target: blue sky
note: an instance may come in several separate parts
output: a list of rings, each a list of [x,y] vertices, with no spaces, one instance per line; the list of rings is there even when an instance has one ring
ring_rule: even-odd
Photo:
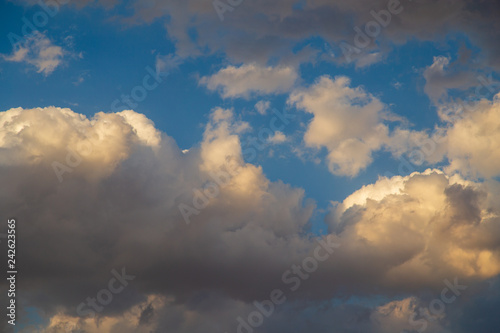
[[[22,230],[28,240],[37,232],[49,233],[67,249],[67,255],[79,258],[81,266],[68,263],[65,255],[43,260],[36,255],[40,245],[53,257],[57,249],[37,243],[20,252],[26,262],[58,267],[60,273],[37,280],[38,264],[28,272],[29,279],[19,298],[27,312],[20,310],[18,332],[61,332],[64,325],[90,332],[186,332],[236,330],[238,313],[252,311],[252,300],[262,299],[284,269],[315,249],[315,237],[335,237],[342,245],[339,256],[320,267],[315,280],[289,297],[290,301],[259,328],[264,332],[297,331],[325,332],[334,326],[329,317],[341,322],[337,332],[398,332],[409,328],[408,319],[443,289],[443,280],[458,277],[475,288],[472,296],[480,300],[485,294],[484,283],[494,281],[500,272],[498,203],[500,167],[498,80],[500,67],[498,5],[494,2],[373,1],[343,2],[281,0],[268,4],[262,1],[72,1],[68,3],[0,0],[1,155],[2,178],[14,195],[1,207],[27,221]],[[95,294],[121,264],[136,273],[138,282],[102,311],[103,329],[75,310],[84,295]],[[469,332],[469,323],[459,322],[455,314],[471,305],[461,299],[425,327],[430,332]],[[229,156],[237,161],[239,173],[224,186],[215,184],[213,175],[227,166],[223,160]],[[197,193],[205,193],[212,184],[218,193],[197,207]],[[377,22],[372,11],[391,15],[386,27]],[[350,60],[340,47],[346,43],[359,50]],[[22,31],[42,17],[48,19],[35,30]],[[259,148],[247,155],[248,140],[258,140]],[[80,151],[81,144],[93,138],[88,156]],[[370,42],[365,46],[358,44],[359,30]],[[284,122],[276,114],[289,113],[293,118]],[[168,287],[159,279],[171,276],[173,281]],[[369,24],[379,27],[370,38]],[[251,270],[262,271],[261,277],[252,277]],[[41,295],[53,292],[44,305]],[[455,230],[447,236],[441,234],[447,227]],[[13,33],[22,39],[13,46]],[[496,328],[493,318],[483,320]],[[226,279],[233,273],[238,283]],[[93,274],[87,267],[99,266]],[[476,235],[467,242],[464,235]]]

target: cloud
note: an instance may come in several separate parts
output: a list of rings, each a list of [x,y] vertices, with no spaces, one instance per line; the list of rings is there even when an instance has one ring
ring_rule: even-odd
[[[316,81],[313,85],[307,88],[299,88],[290,95],[289,102],[299,108],[313,114],[313,118],[307,128],[304,139],[307,146],[319,148],[326,147],[328,151],[328,159],[330,171],[335,174],[342,175],[355,176],[372,162],[372,152],[381,148],[388,137],[388,128],[383,122],[384,116],[387,112],[385,106],[380,100],[366,92],[361,87],[355,88],[349,87],[351,79],[341,76],[334,79],[324,75]]]
[[[287,301],[256,329],[263,333],[285,332],[342,333],[346,332],[393,333],[418,329],[408,321],[414,315],[421,316],[429,301],[442,295],[443,279],[457,279],[468,286],[467,293],[428,322],[427,332],[462,333],[498,331],[500,252],[500,203],[499,162],[500,95],[491,101],[481,100],[460,111],[448,94],[452,90],[463,91],[478,85],[474,74],[484,68],[500,69],[499,22],[500,5],[495,2],[466,0],[402,2],[404,8],[354,60],[356,68],[365,68],[386,58],[391,49],[410,40],[448,42],[449,33],[464,33],[472,46],[482,50],[474,65],[464,66],[461,59],[439,56],[422,72],[426,81],[424,91],[437,106],[442,122],[433,132],[409,130],[406,120],[389,113],[388,105],[362,87],[353,86],[348,78],[323,76],[310,86],[298,87],[300,64],[318,60],[317,40],[333,45],[338,56],[338,42],[353,40],[355,28],[375,20],[372,12],[387,9],[388,0],[362,1],[318,0],[243,1],[226,13],[221,23],[211,1],[189,0],[182,1],[134,0],[127,4],[129,17],[113,17],[131,25],[161,20],[177,54],[156,57],[157,72],[173,70],[189,57],[214,56],[230,65],[202,78],[199,83],[224,98],[250,98],[291,92],[289,103],[309,114],[303,143],[313,151],[326,150],[329,170],[336,175],[356,176],[371,163],[375,152],[384,150],[396,157],[410,155],[416,148],[424,152],[423,163],[449,162],[443,170],[433,169],[404,176],[384,177],[360,188],[340,202],[333,202],[326,218],[328,229],[322,240],[333,239],[341,246],[301,282],[298,290],[292,292],[283,278],[284,271],[297,269],[319,244],[311,226],[321,212],[303,189],[268,179],[260,166],[245,162],[240,136],[251,128],[229,108],[212,108],[199,143],[181,150],[173,138],[155,128],[153,121],[131,110],[86,116],[64,108],[14,108],[0,113],[0,209],[18,218],[19,260],[22,265],[22,283],[17,294],[19,322],[32,317],[31,309],[37,309],[42,321],[29,327],[18,326],[21,333],[41,332],[136,333],[167,332],[189,333],[237,331],[238,320],[256,311],[255,300],[263,302],[276,287],[286,291]],[[47,77],[65,62],[66,47],[57,47],[43,34],[34,34],[3,60],[28,64]],[[94,318],[83,318],[76,307],[106,288],[113,269],[123,268],[137,277]],[[107,10],[118,4],[113,0],[74,0],[69,7],[103,4]],[[289,139],[278,130],[268,140],[276,145]],[[264,116],[271,104],[263,99],[253,107]],[[191,207],[188,225],[180,209],[182,203]],[[8,286],[0,283],[0,294],[5,294]],[[344,65],[343,57],[335,56],[332,60]]]
[[[294,84],[298,77],[295,69],[291,67],[264,67],[254,64],[247,64],[239,67],[229,66],[208,77],[201,77],[200,84],[206,86],[209,90],[214,91],[219,90],[223,98],[238,98],[236,97],[248,98],[253,95],[264,95],[288,92]]]
[[[226,164],[227,158],[235,159],[240,165],[242,162],[241,145],[238,134],[243,132],[249,128],[249,124],[245,122],[235,121],[232,109],[213,108],[210,118],[210,121],[207,125],[204,134],[204,140],[201,145],[201,158],[203,162],[202,168],[211,171],[215,171]]]
[[[159,54],[156,57],[156,62],[155,66],[157,74],[158,73],[168,73],[174,69],[178,68],[183,62],[183,59],[182,59],[176,55],[172,54],[167,55],[163,56]]]
[[[2,57],[5,61],[12,62],[24,62],[33,66],[36,68],[38,73],[42,73],[46,76],[50,75],[53,71],[63,63],[63,59],[67,52],[60,47],[53,44],[51,40],[42,33],[38,32],[34,32],[32,35],[25,37],[24,42],[16,45],[13,51],[12,55],[2,55]]]
[[[4,151],[0,157],[1,165],[21,166],[29,162],[35,164],[46,162],[49,166],[53,166],[53,162],[63,162],[71,160],[75,163],[81,158],[82,162],[73,172],[89,179],[100,179],[110,174],[119,163],[129,157],[132,148],[136,145],[143,145],[155,150],[160,144],[160,134],[154,127],[153,123],[143,115],[129,110],[113,114],[97,113],[91,120],[66,108],[46,107],[25,110],[19,107],[0,113],[0,144]]]
[[[269,101],[265,101],[261,100],[255,104],[255,108],[259,114],[264,115],[265,115],[270,107],[271,103]]]
[[[273,136],[269,137],[268,141],[272,143],[273,144],[279,144],[284,142],[288,140],[287,139],[286,135],[279,131],[276,131]]]
[[[483,98],[478,92],[474,97],[466,101],[458,99],[450,99],[446,101],[441,101],[438,109],[439,115],[444,122],[443,126],[437,126],[431,134],[424,131],[413,131],[396,127],[390,135],[385,148],[397,157],[406,155],[414,165],[420,165],[426,162],[432,165],[444,161],[448,162],[444,167],[448,174],[458,173],[467,178],[474,179],[499,177],[500,173],[500,166],[498,162],[500,157],[500,138],[497,130],[500,125],[500,95],[496,95],[490,100]],[[476,92],[480,89],[488,89],[491,93],[490,86],[477,87]]]
[[[300,252],[314,244],[299,236],[306,226],[314,206],[310,201],[304,202],[304,191],[279,182],[269,182],[259,167],[242,162],[238,135],[246,126],[235,121],[230,110],[215,109],[199,147],[193,147],[184,155],[169,136],[158,133],[150,121],[142,115],[129,111],[108,114],[98,113],[91,120],[68,109],[51,108],[13,109],[0,113],[2,127],[0,165],[3,182],[10,178],[11,201],[2,201],[2,208],[12,212],[20,220],[31,221],[18,227],[26,242],[33,242],[19,258],[28,268],[24,272],[28,287],[19,299],[25,297],[50,313],[60,305],[72,314],[80,302],[101,289],[113,268],[118,269],[125,266],[130,274],[141,272],[148,277],[130,288],[129,298],[113,304],[105,310],[111,314],[142,300],[147,290],[180,296],[205,288],[225,289],[236,298],[250,297],[258,289],[262,292],[272,286],[272,275],[279,278],[283,265],[298,255],[289,252],[290,246]],[[238,171],[199,215],[192,216],[191,225],[186,225],[179,210],[180,203],[192,205],[197,192],[221,175],[227,156],[232,157]],[[59,182],[53,168],[53,162],[58,162],[70,169],[62,175],[63,181]],[[79,291],[65,282],[74,279],[83,281]],[[38,293],[42,291],[52,295],[42,303],[36,301]],[[41,267],[51,267],[49,276],[38,278]],[[252,273],[260,270],[264,273],[257,284]],[[57,240],[48,244],[42,240],[50,234]],[[40,245],[46,250],[46,260],[39,256]],[[23,192],[25,186],[31,187],[34,196]],[[27,209],[15,198],[24,198]],[[176,254],[179,250],[184,253],[180,258]],[[167,276],[171,283],[163,284]]]
[[[339,330],[361,328],[368,332],[384,332],[398,316],[399,307],[405,314],[413,308],[405,303],[393,304],[387,308],[325,304],[338,296],[341,300],[347,295],[369,297],[375,293],[404,294],[426,290],[441,290],[443,279],[458,276],[465,284],[483,280],[500,273],[498,187],[468,181],[436,171],[381,180],[354,193],[332,209],[328,217],[329,236],[342,245],[292,293],[282,274],[312,254],[319,242],[309,234],[309,223],[316,205],[305,197],[304,190],[267,179],[261,168],[243,161],[239,137],[249,126],[236,118],[231,109],[213,108],[200,143],[183,153],[173,139],[155,129],[154,124],[143,115],[130,111],[106,114],[98,113],[91,119],[67,109],[49,107],[30,109],[15,108],[0,113],[0,178],[4,190],[0,206],[18,219],[16,234],[22,235],[23,247],[16,258],[23,263],[23,286],[16,295],[20,304],[40,309],[47,323],[46,333],[73,326],[92,332],[100,330],[110,332],[148,332],[152,330],[184,332],[235,330],[236,318],[254,311],[253,301],[266,299],[274,288],[287,290],[288,302],[263,327],[265,333],[282,329],[297,332],[309,316],[307,308],[317,312],[314,330],[322,332],[331,327],[333,317],[341,323]],[[78,317],[77,306],[107,286],[112,269],[122,269],[137,277],[93,320]],[[191,215],[191,224],[186,224],[179,210],[180,203],[199,208],[199,213]],[[54,160],[69,167],[60,183],[52,166]],[[228,167],[228,156],[236,173],[230,176],[223,171]],[[359,91],[348,91],[354,96],[365,96]],[[74,163],[78,154],[81,163]]]
[[[236,6],[230,5],[230,10],[224,13],[224,21],[221,22],[211,1],[191,0],[180,2],[135,0],[131,2],[132,14],[121,19],[125,24],[142,24],[168,17],[165,23],[169,38],[176,43],[177,52],[180,57],[195,56],[223,53],[232,63],[249,63],[256,62],[263,66],[273,59],[283,59],[292,53],[303,62],[312,62],[317,56],[317,51],[308,50],[306,55],[294,51],[304,48],[304,41],[313,36],[318,36],[330,44],[336,45],[335,52],[341,54],[338,46],[342,42],[353,44],[356,36],[355,26],[363,31],[369,22],[378,23],[372,12],[379,13],[388,9],[389,0],[364,0],[353,3],[337,0],[316,0],[308,2],[299,8],[294,0],[279,0],[270,5],[265,1],[245,1]],[[473,0],[443,1],[424,0],[417,3],[400,1],[401,12],[391,15],[389,22],[384,24],[375,38],[370,38],[370,44],[361,51],[361,65],[368,65],[381,59],[396,45],[401,45],[414,38],[423,41],[434,41],[441,42],[448,33],[465,33],[473,45],[483,49],[484,65],[500,68],[500,49],[497,45],[499,34],[497,18],[500,11],[500,5],[495,2],[478,2]],[[78,8],[95,2],[86,0],[76,0],[70,4]],[[113,7],[113,3],[108,0],[97,2],[109,9]],[[340,63],[346,63],[343,56],[333,58]],[[28,3],[35,4],[32,0],[24,0]],[[192,39],[194,32],[198,38]]]
[[[176,332],[183,333],[206,332],[245,332],[253,329],[238,328],[239,323],[247,320],[249,314],[257,310],[254,305],[236,301],[213,293],[206,292],[198,294],[182,304],[176,303],[173,299],[152,295],[144,302],[135,306],[119,317],[106,317],[97,322],[93,320],[82,320],[78,318],[59,314],[50,318],[50,323],[44,328],[38,327],[40,333],[64,333],[81,330],[89,333],[106,332],[140,333],[161,332]],[[269,333],[278,331],[301,332],[307,328],[316,333],[324,333],[328,332],[339,333],[353,330],[365,333],[399,333],[404,329],[416,329],[421,327],[408,325],[408,318],[424,303],[415,297],[399,300],[376,306],[368,306],[364,304],[351,304],[339,305],[326,302],[319,304],[313,304],[305,302],[294,302],[276,307],[271,316],[265,318],[260,326],[256,327],[260,332]],[[433,321],[426,327],[432,332],[436,332],[444,326],[438,322]],[[141,319],[145,313],[149,313],[150,321],[141,324]],[[34,326],[18,330],[22,333],[34,332]]]
[[[466,175],[474,177],[494,177],[500,175],[500,133],[498,129],[500,125],[500,95],[496,95],[492,101],[483,99],[475,104],[460,115],[455,116],[455,121],[448,126],[447,133],[447,155],[450,162],[449,171],[459,171]]]
[[[381,276],[371,275],[372,266],[366,262],[364,272],[371,277],[371,283],[380,278],[394,288],[403,285],[407,288],[425,281],[434,284],[456,275],[462,279],[483,279],[495,276],[500,272],[499,242],[497,230],[500,221],[498,216],[489,212],[498,210],[495,204],[491,206],[487,187],[456,177],[450,177],[437,170],[429,170],[423,173],[417,173],[404,177],[397,176],[390,179],[382,178],[374,184],[365,186],[334,207],[329,218],[330,230],[338,234],[343,243],[351,249],[338,265],[352,266],[364,253],[373,264],[387,268]],[[375,253],[369,254],[370,249],[374,249]],[[397,248],[397,254],[390,251]]]
[[[356,58],[355,64],[356,68],[360,68],[367,67],[375,63],[376,63],[380,62],[383,58],[383,54],[380,52],[374,52],[372,53],[368,53]]]
[[[426,68],[423,75],[426,81],[424,88],[424,91],[435,104],[441,101],[442,99],[447,97],[448,90],[453,89],[457,89],[464,90],[479,84],[475,73],[458,68],[456,63],[450,64],[450,57],[437,56],[439,57],[434,57],[433,64]]]
[[[326,148],[328,152],[327,158],[330,171],[335,175],[355,176],[372,162],[372,155],[375,151],[386,150],[396,157],[407,156],[412,163],[419,166],[425,163],[433,165],[447,158],[449,163],[446,169],[449,173],[458,172],[465,176],[474,178],[485,177],[489,178],[500,176],[500,148],[497,144],[500,140],[497,129],[500,125],[499,94],[491,100],[483,99],[466,103],[449,99],[440,101],[439,113],[446,122],[444,126],[435,128],[431,133],[407,129],[405,119],[389,113],[386,106],[377,98],[368,93],[361,87],[352,88],[348,77],[337,77],[333,79],[324,75],[309,87],[298,88],[290,94],[289,103],[313,115],[304,135],[304,141],[307,146],[315,148]],[[428,81],[433,86],[431,94],[437,99],[447,95],[447,91],[451,86],[448,78],[443,81]],[[447,58],[436,58],[433,66],[439,67],[448,63]],[[388,121],[396,121],[397,125],[389,131]],[[489,85],[475,89],[491,89]],[[456,84],[455,89],[463,86]],[[497,84],[491,80],[490,85]],[[478,99],[483,95],[477,94]],[[477,78],[470,76],[470,80]]]

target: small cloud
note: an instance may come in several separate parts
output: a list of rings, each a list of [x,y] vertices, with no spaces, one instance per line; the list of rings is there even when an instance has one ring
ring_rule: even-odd
[[[268,112],[267,111],[270,107],[270,102],[268,101],[262,101],[264,100],[260,101],[255,104],[255,108],[259,114],[264,115]]]
[[[272,143],[273,144],[279,144],[284,142],[287,141],[287,138],[285,134],[279,131],[276,131],[272,137],[269,137],[268,142]]]
[[[324,45],[325,52],[330,56],[330,57],[335,58],[335,54],[330,44],[325,42]]]
[[[76,81],[73,82],[73,84],[77,86],[78,85],[84,82],[84,78],[81,76],[79,76]]]
[[[75,81],[71,82],[76,86],[77,86],[84,82],[90,75],[88,70],[81,72],[75,80]]]
[[[79,103],[72,102],[68,101],[65,101],[63,102],[73,107],[78,107],[79,105]]]
[[[38,32],[35,32],[31,35],[26,37],[25,41],[16,45],[11,55],[0,55],[5,61],[14,62],[24,62],[36,67],[38,73],[42,73],[46,76],[50,75],[56,68],[62,64],[63,57],[68,53],[59,46],[54,45],[51,40],[42,33]]]
[[[289,66],[269,67],[265,67],[255,64],[247,64],[239,67],[231,66],[222,69],[214,75],[202,77],[198,83],[205,86],[211,91],[218,91],[223,98],[243,98],[247,99],[254,95],[264,95],[284,93],[291,89],[298,78],[297,72],[295,68]]]
[[[356,59],[356,68],[360,68],[367,67],[382,60],[383,56],[381,52],[372,52],[374,53],[369,53],[362,56]]]
[[[400,82],[396,81],[397,82],[393,83],[393,87],[397,90],[398,90],[404,85]]]
[[[168,73],[172,70],[177,68],[183,63],[183,59],[178,56],[174,54],[171,54],[163,56],[159,54],[156,57],[156,72],[159,74],[164,74]]]

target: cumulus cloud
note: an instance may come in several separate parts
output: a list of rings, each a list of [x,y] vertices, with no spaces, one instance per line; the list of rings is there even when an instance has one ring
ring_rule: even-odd
[[[200,83],[212,91],[220,91],[222,98],[234,98],[239,97],[248,98],[253,95],[264,95],[288,92],[294,84],[298,77],[295,69],[291,67],[265,67],[254,64],[247,64],[239,67],[229,66],[210,76],[201,78]]]
[[[319,243],[309,235],[309,222],[314,211],[314,203],[306,199],[304,190],[268,180],[261,168],[243,161],[239,137],[248,127],[228,109],[216,108],[212,111],[201,143],[183,154],[171,138],[155,129],[154,124],[144,116],[132,111],[96,115],[91,119],[67,109],[49,107],[30,109],[15,108],[0,113],[0,176],[3,186],[0,208],[18,219],[17,233],[23,240],[23,246],[16,258],[23,263],[23,284],[17,298],[22,306],[40,308],[48,323],[42,332],[59,332],[67,326],[94,332],[134,332],[165,331],[188,332],[234,330],[237,316],[244,316],[254,309],[253,301],[266,299],[274,288],[288,290],[287,303],[266,324],[264,332],[280,329],[297,331],[309,315],[305,308],[317,309],[317,324],[313,328],[320,332],[332,326],[332,317],[341,321],[341,329],[363,328],[366,332],[385,332],[401,307],[405,315],[412,308],[406,303],[378,307],[318,305],[333,298],[348,295],[370,296],[376,293],[405,294],[424,289],[440,290],[443,279],[456,276],[470,283],[491,277],[500,272],[498,202],[499,190],[434,171],[382,180],[355,193],[333,208],[328,218],[329,234],[341,246],[292,293],[282,274],[312,254]],[[112,270],[123,268],[136,277],[93,321],[77,312],[77,306],[107,286]],[[70,169],[59,183],[52,165],[56,160]],[[196,209],[187,225],[179,209],[181,203]],[[82,160],[74,164],[76,155]]]
[[[450,162],[449,169],[458,171],[473,177],[494,177],[500,175],[500,132],[498,131],[500,124],[500,95],[496,95],[494,99],[490,101],[484,99],[476,104],[471,108],[466,110],[460,115],[455,117],[455,121],[451,123],[447,131],[447,155]]]
[[[499,326],[495,311],[500,303],[498,276],[500,272],[500,184],[496,179],[500,171],[499,99],[483,100],[452,119],[449,102],[438,104],[442,123],[431,133],[406,129],[404,120],[389,113],[387,105],[361,87],[352,87],[349,78],[324,76],[308,87],[297,87],[300,64],[317,61],[316,38],[335,46],[333,61],[345,63],[337,44],[354,40],[355,28],[375,20],[372,12],[387,9],[388,0],[371,1],[312,0],[243,1],[226,12],[221,23],[211,1],[132,0],[127,6],[130,17],[114,17],[131,25],[161,19],[177,55],[156,56],[157,72],[173,70],[189,57],[217,55],[230,65],[200,79],[199,84],[225,98],[250,98],[291,92],[289,103],[313,116],[304,133],[304,143],[315,150],[326,149],[329,170],[336,175],[356,176],[372,162],[374,152],[384,149],[397,157],[423,146],[427,163],[450,162],[442,171],[433,169],[404,176],[384,177],[359,189],[340,202],[333,202],[326,218],[328,229],[323,237],[311,234],[311,220],[320,213],[303,189],[268,179],[261,167],[244,161],[240,136],[251,128],[230,109],[212,108],[200,142],[189,149],[179,149],[174,139],[156,129],[152,120],[131,110],[85,116],[64,108],[14,108],[0,113],[0,209],[18,219],[19,261],[23,268],[17,296],[19,319],[30,318],[26,310],[37,309],[42,321],[19,330],[23,333],[98,332],[122,333],[181,332],[234,332],[240,320],[257,309],[254,300],[263,301],[275,287],[285,289],[287,300],[257,329],[262,332],[335,332],[397,333],[419,329],[408,321],[414,315],[421,316],[431,297],[441,295],[444,280],[457,279],[468,286],[466,300],[446,305],[446,311],[427,323],[427,332],[449,333],[494,332]],[[410,40],[441,42],[448,32],[465,33],[472,46],[481,48],[482,66],[500,69],[499,24],[500,5],[495,1],[451,0],[402,2],[403,9],[354,60],[357,68],[367,67],[386,58],[391,49]],[[435,102],[444,102],[450,89],[464,90],[475,86],[473,71],[465,71],[448,57],[437,57],[424,72],[426,94]],[[30,65],[46,76],[62,65],[67,52],[40,33],[35,33],[2,59]],[[107,286],[113,269],[123,269],[137,277],[93,318],[84,317],[77,309],[81,304]],[[282,273],[297,269],[320,243],[330,239],[341,245],[306,278],[294,276],[301,286],[292,292]],[[104,5],[107,10],[119,4],[115,0],[74,0],[68,6]],[[286,134],[276,131],[268,140],[276,145],[287,140]],[[259,101],[254,108],[264,116],[269,109],[270,101]],[[0,283],[0,293],[6,295],[7,284]]]
[[[78,168],[62,169],[61,174],[66,170],[80,174],[87,178],[97,179],[109,175],[120,162],[128,158],[132,147],[136,145],[144,145],[153,149],[159,146],[160,140],[160,134],[154,127],[153,123],[143,115],[128,110],[114,114],[97,113],[93,119],[89,119],[68,109],[48,107],[25,110],[21,108],[11,109],[0,114],[0,144],[4,150],[0,158],[2,165],[22,166],[29,162],[34,164],[45,163],[57,169],[58,163],[79,164]],[[96,164],[101,166],[95,169]]]
[[[350,79],[346,77],[337,77],[333,79],[327,76],[323,76],[317,80],[315,84],[307,88],[301,88],[294,91],[289,98],[289,102],[298,108],[303,109],[314,116],[308,126],[304,139],[306,145],[317,148],[326,147],[328,151],[329,168],[333,174],[354,176],[372,162],[372,152],[381,148],[388,136],[388,127],[383,123],[384,115],[388,113],[384,104],[379,99],[364,91],[362,87],[350,88]]]
[[[452,99],[446,102],[441,102],[439,108],[439,114],[444,124],[436,127],[432,133],[396,128],[390,135],[386,148],[396,157],[406,155],[413,164],[420,165],[425,162],[432,164],[446,161],[445,169],[449,174],[458,173],[465,177],[473,179],[487,178],[493,178],[500,175],[500,166],[498,162],[500,155],[498,128],[500,124],[500,95],[496,95],[490,100],[484,98],[478,99],[482,96],[478,93],[474,98],[466,102]],[[483,89],[492,88],[485,85],[477,89]]]
[[[184,295],[204,288],[225,289],[236,298],[245,298],[272,285],[272,276],[279,277],[282,263],[290,260],[289,248],[296,248],[296,253],[311,246],[310,242],[300,236],[314,208],[311,202],[304,203],[304,191],[279,182],[273,183],[267,180],[259,167],[243,163],[237,134],[246,126],[232,121],[232,111],[217,109],[213,112],[201,144],[184,154],[167,135],[158,133],[145,117],[131,111],[112,114],[97,114],[92,120],[66,109],[51,107],[42,109],[12,109],[1,113],[3,134],[1,156],[2,180],[12,179],[5,188],[12,201],[2,201],[2,207],[16,215],[17,219],[30,222],[20,224],[19,230],[26,242],[32,242],[17,258],[26,264],[26,282],[25,297],[51,314],[58,306],[64,306],[68,314],[73,313],[80,302],[100,290],[109,278],[110,270],[126,266],[128,273],[150,276],[130,289],[129,298],[106,308],[111,314],[144,300],[145,288],[151,291],[167,288],[166,294]],[[229,153],[237,171],[200,214],[192,217],[191,225],[187,226],[178,209],[181,202],[194,206],[197,190],[205,191],[206,184],[218,180]],[[52,165],[55,160],[70,169],[62,175],[63,181],[59,182]],[[39,269],[51,267],[49,276],[38,281]],[[41,303],[36,301],[40,292],[52,295]],[[81,281],[79,292],[66,281]],[[252,272],[265,272],[257,281]],[[46,244],[46,237],[58,240]],[[45,248],[44,257],[36,248]],[[76,154],[81,158],[81,163],[75,163]],[[21,192],[29,186],[31,194]],[[168,277],[170,284],[163,283]]]
[[[46,76],[51,74],[55,69],[63,63],[64,55],[68,53],[61,47],[54,45],[52,41],[42,33],[38,32],[34,32],[33,34],[26,37],[23,42],[15,45],[12,55],[2,55],[2,57],[5,61],[14,62],[24,62],[35,67],[38,73],[42,73]]]
[[[412,164],[419,166],[425,163],[433,165],[442,161],[446,158],[449,163],[446,168],[449,173],[458,172],[465,176],[476,178],[485,177],[490,178],[500,175],[500,149],[497,145],[500,141],[497,129],[500,125],[499,94],[491,100],[483,99],[464,104],[453,100],[441,101],[439,112],[446,124],[437,127],[432,131],[419,131],[406,128],[406,122],[403,118],[390,114],[386,106],[377,98],[367,92],[361,87],[350,87],[350,80],[346,77],[337,77],[333,79],[324,75],[309,87],[294,89],[289,98],[289,103],[313,115],[304,135],[304,141],[307,146],[315,148],[326,148],[328,152],[327,158],[330,170],[335,175],[355,176],[372,162],[372,153],[382,149],[390,152],[396,159],[406,155]],[[450,86],[444,82],[431,84],[444,84],[441,88],[433,87],[432,91],[437,92],[436,98],[445,96]],[[447,63],[446,58],[436,59],[435,65]],[[388,121],[400,122],[389,131]],[[492,88],[488,85],[479,89]],[[470,76],[468,80],[478,78]],[[494,82],[484,81],[489,84]]]
[[[365,186],[334,207],[329,219],[330,229],[338,234],[351,249],[352,253],[364,253],[378,265],[387,267],[381,278],[395,288],[398,284],[409,286],[426,281],[434,283],[457,276],[466,279],[489,278],[495,276],[500,272],[498,228],[499,224],[498,216],[490,213],[498,208],[488,202],[488,189],[481,184],[472,183],[457,177],[450,177],[437,170],[429,170],[424,173],[417,173],[404,177],[397,176],[390,179],[383,178],[372,185]],[[371,264],[367,264],[365,273],[369,274]],[[377,249],[375,254],[368,254],[370,249]],[[352,262],[356,259],[352,257],[350,261],[344,258],[344,262]],[[391,250],[396,248],[399,252],[391,254]],[[384,257],[377,257],[385,252]]]

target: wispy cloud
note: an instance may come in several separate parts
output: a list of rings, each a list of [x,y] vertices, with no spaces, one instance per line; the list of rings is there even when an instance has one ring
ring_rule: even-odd
[[[239,97],[248,98],[253,95],[263,95],[288,92],[291,89],[298,78],[298,75],[295,69],[291,67],[280,67],[260,66],[256,64],[247,64],[239,67],[229,66],[210,76],[202,77],[199,82],[212,91],[219,91],[222,97],[227,98],[234,98]]]
[[[2,57],[5,61],[25,63],[35,67],[37,72],[45,75],[46,76],[50,75],[53,71],[63,63],[64,56],[68,53],[61,47],[53,44],[53,42],[45,35],[39,32],[35,32],[31,35],[26,37],[23,43],[15,44],[12,55],[2,55]]]

